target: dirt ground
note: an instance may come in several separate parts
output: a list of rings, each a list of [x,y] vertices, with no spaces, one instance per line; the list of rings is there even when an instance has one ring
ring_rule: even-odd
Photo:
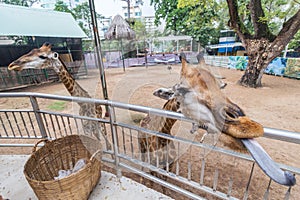
[[[268,75],[263,75],[263,87],[257,89],[241,87],[236,83],[244,72],[222,68],[211,67],[212,72],[217,75],[226,78],[222,79],[227,83],[227,87],[223,91],[230,99],[241,107],[249,117],[267,127],[300,132],[300,80],[291,79],[287,78]],[[163,107],[164,101],[152,95],[152,91],[162,86],[166,87],[171,86],[179,81],[179,75],[180,65],[173,65],[171,70],[168,70],[167,65],[158,65],[160,66],[140,67],[127,68],[125,73],[122,68],[106,69],[106,77],[109,99],[122,102],[159,108]],[[278,162],[300,168],[300,158],[299,160],[300,145],[277,141],[266,138],[258,138],[257,140],[273,159]],[[100,84],[98,70],[90,70],[88,77],[79,79],[78,82],[91,94],[96,97],[102,98],[102,94]],[[51,83],[51,84],[36,86],[12,91],[15,92],[35,92],[62,95],[70,95],[61,83]],[[30,106],[29,102],[17,101],[10,99],[0,99],[0,108],[21,108]],[[136,116],[126,117],[118,116],[121,121],[128,123],[144,116]],[[292,199],[297,199],[300,195],[299,182],[292,191]],[[65,112],[72,112],[72,106],[65,106]],[[41,106],[48,106],[47,102],[43,101]],[[282,199],[274,196],[269,199]],[[0,153],[5,154],[2,150]]]

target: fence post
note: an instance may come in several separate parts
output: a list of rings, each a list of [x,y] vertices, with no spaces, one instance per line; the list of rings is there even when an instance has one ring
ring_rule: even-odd
[[[122,177],[122,173],[119,165],[120,161],[118,154],[119,154],[118,147],[118,140],[116,126],[115,127],[116,118],[115,114],[114,109],[110,103],[109,106],[107,106],[109,114],[110,128],[111,128],[112,138],[113,145],[114,157],[115,161],[116,173],[117,177],[120,178]]]
[[[38,126],[40,130],[40,132],[43,138],[47,138],[47,134],[46,131],[41,115],[39,111],[40,111],[36,97],[32,96],[30,96],[30,101],[32,105],[33,110],[38,124]]]

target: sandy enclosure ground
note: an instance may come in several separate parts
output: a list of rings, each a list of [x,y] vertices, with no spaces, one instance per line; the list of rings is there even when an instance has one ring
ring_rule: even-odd
[[[300,132],[300,100],[300,80],[286,78],[267,75],[263,76],[263,87],[256,89],[243,87],[236,84],[244,72],[222,68],[211,67],[212,72],[217,75],[225,78],[224,80],[228,85],[223,91],[230,99],[241,107],[249,117],[260,123],[265,127],[269,127],[293,131]],[[109,98],[121,102],[147,106],[158,108],[162,107],[165,101],[153,96],[152,91],[160,87],[167,87],[172,86],[179,81],[179,77],[180,65],[173,65],[171,70],[168,70],[167,65],[159,65],[159,66],[127,68],[125,73],[122,68],[106,69],[106,76]],[[279,162],[300,168],[300,161],[299,157],[300,149],[300,145],[277,141],[265,138],[258,138],[257,140],[275,161]],[[102,91],[99,79],[99,70],[90,70],[88,77],[77,80],[92,96],[102,98]],[[61,83],[52,83],[47,85],[35,86],[13,91],[14,92],[35,92],[70,96],[69,94]],[[20,108],[29,107],[31,104],[26,101],[11,99],[0,99],[0,108]],[[292,199],[297,199],[300,195],[299,182],[292,192],[293,196]],[[131,123],[134,117],[130,118],[118,116],[118,120],[124,122]],[[14,153],[13,149],[1,149],[0,154]],[[74,112],[74,108],[70,105],[65,108],[65,112]],[[48,100],[42,100],[41,107],[49,105]],[[280,199],[274,195],[272,199]],[[134,116],[141,119],[144,116]],[[29,152],[24,149],[24,152]]]

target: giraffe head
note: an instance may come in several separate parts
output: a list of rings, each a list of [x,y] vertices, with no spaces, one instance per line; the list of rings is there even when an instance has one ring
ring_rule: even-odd
[[[52,51],[51,48],[51,44],[47,43],[44,43],[40,48],[31,50],[30,52],[22,56],[16,60],[11,63],[8,67],[9,70],[22,71],[20,70],[27,69],[37,69],[50,68],[52,67],[55,71],[59,68],[60,64],[59,57],[58,53]]]
[[[153,93],[154,95],[167,100],[174,98],[180,103],[182,113],[187,116],[201,123],[206,124],[213,128],[216,127],[212,131],[218,130],[234,138],[253,138],[263,136],[263,127],[258,123],[250,119],[240,107],[228,99],[223,93],[214,76],[207,70],[200,68],[188,67],[185,60],[183,58],[182,62],[181,79],[180,83],[172,87],[174,88],[159,88]]]

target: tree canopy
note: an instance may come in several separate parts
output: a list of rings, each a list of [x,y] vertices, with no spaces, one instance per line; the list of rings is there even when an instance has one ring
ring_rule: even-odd
[[[204,46],[211,42],[212,43],[217,41],[219,34],[219,30],[224,28],[224,22],[217,17],[222,14],[224,10],[221,5],[223,5],[214,1],[198,1],[194,0],[190,1],[166,0],[151,0],[151,4],[153,4],[156,11],[155,14],[155,23],[159,24],[161,19],[165,20],[166,24],[166,33],[176,35],[190,35]]]
[[[151,0],[151,2],[157,10],[156,21],[160,19],[165,19],[167,24],[167,28],[180,33],[183,31],[196,38],[204,37],[200,41],[204,46],[206,41],[210,41],[210,38],[216,36],[213,30],[228,28],[234,30],[239,37],[245,48],[249,59],[246,71],[240,81],[242,85],[253,87],[261,86],[261,80],[263,71],[273,59],[280,55],[286,46],[295,36],[299,37],[297,33],[300,27],[300,6],[299,2],[292,0],[233,0],[219,1],[209,0],[205,1],[195,0]],[[170,19],[181,18],[174,24],[181,24],[183,27],[177,25],[175,30],[174,25]],[[173,13],[180,13],[181,15],[176,18]],[[296,45],[295,41],[292,45]],[[180,30],[176,29],[180,27]]]
[[[28,7],[32,6],[34,3],[40,1],[38,0],[2,0],[3,3],[7,4],[18,5]]]
[[[203,45],[205,45],[209,42],[216,43],[219,36],[219,31],[222,29],[227,29],[231,26],[228,23],[230,19],[229,11],[227,1],[218,1],[210,0],[206,1],[194,0],[151,0],[151,2],[154,6],[156,11],[155,16],[157,25],[163,18],[166,22],[166,26],[167,32],[174,34],[185,34],[190,35]],[[265,34],[260,36],[274,39],[274,35],[278,34],[280,29],[285,21],[295,14],[299,9],[299,3],[292,0],[266,0],[258,1],[254,4],[261,4],[261,11],[264,15],[259,14],[259,26],[252,24],[251,13],[249,7],[251,5],[249,0],[235,0],[234,2],[238,5],[237,10],[239,15],[238,18],[242,22],[240,28],[243,33],[247,33],[249,35],[254,34],[257,29],[260,28],[259,34]],[[256,11],[260,7],[256,6]],[[263,23],[267,26],[262,26]]]

